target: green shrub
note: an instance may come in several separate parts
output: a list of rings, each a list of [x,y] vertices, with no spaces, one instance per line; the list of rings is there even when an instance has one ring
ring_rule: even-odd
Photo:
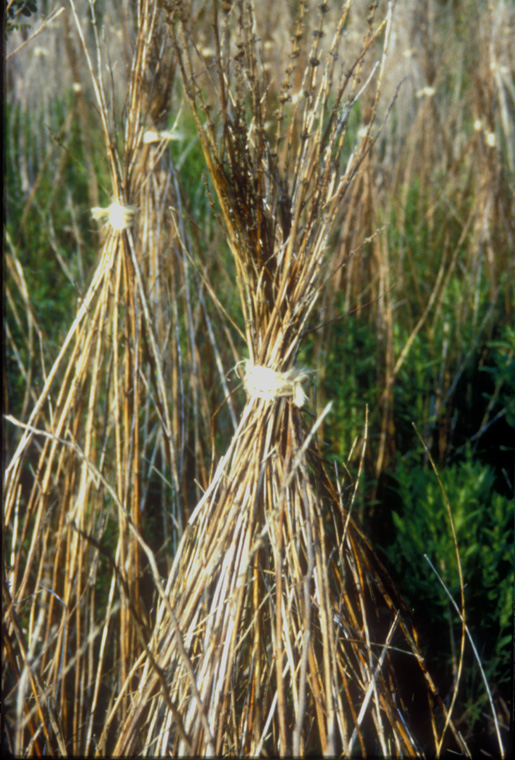
[[[495,474],[492,468],[474,460],[469,446],[463,460],[441,471],[440,476],[451,507],[460,553],[465,588],[466,620],[491,688],[506,689],[510,680],[512,599],[514,582],[513,561],[514,524],[512,502],[494,490]],[[453,685],[448,676],[456,668],[461,624],[438,580],[425,559],[425,554],[437,569],[456,602],[460,604],[459,580],[455,548],[443,494],[433,471],[410,456],[398,461],[395,471],[400,507],[392,514],[395,536],[391,543],[382,547],[404,596],[421,625],[429,656],[441,674],[447,672],[446,685],[450,690]],[[468,709],[474,711],[485,704],[486,694],[469,648],[463,677]]]

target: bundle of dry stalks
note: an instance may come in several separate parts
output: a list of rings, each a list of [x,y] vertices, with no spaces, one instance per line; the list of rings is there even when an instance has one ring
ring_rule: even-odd
[[[199,484],[206,481],[202,440],[209,440],[210,426],[204,422],[205,398],[196,373],[185,378],[184,365],[198,362],[194,310],[202,307],[203,294],[192,281],[184,243],[175,245],[178,233],[168,209],[180,207],[173,174],[166,160],[167,139],[149,140],[149,133],[158,129],[174,77],[174,65],[155,4],[142,0],[127,24],[135,31],[133,57],[129,69],[123,149],[118,149],[114,115],[103,79],[105,70],[93,6],[86,6],[89,35],[84,26],[83,5],[77,10],[73,1],[67,24],[70,47],[73,43],[72,29],[83,48],[89,71],[74,70],[79,92],[87,91],[85,76],[91,77],[103,131],[105,155],[111,178],[111,204],[105,209],[93,208],[93,217],[99,220],[103,242],[89,288],[82,298],[54,365],[43,370],[44,386],[38,397],[31,393],[32,410],[27,423],[9,418],[21,434],[6,470],[4,489],[5,574],[3,580],[4,618],[4,695],[9,714],[6,727],[11,749],[17,755],[85,755],[106,750],[111,733],[125,716],[139,660],[150,638],[148,616],[153,591],[143,581],[148,549],[141,536],[143,513],[149,523],[149,488],[155,492],[158,466],[172,480],[160,489],[168,494],[166,516],[155,528],[172,557],[185,511],[184,504],[194,491],[183,474],[187,471]],[[26,291],[22,266],[14,242],[6,258],[21,293]],[[190,432],[195,438],[193,462],[187,463],[186,441]],[[186,326],[186,344],[179,341],[179,326]],[[35,320],[29,304],[28,320]]]
[[[325,472],[315,434],[328,408],[309,430],[300,412],[304,398],[299,389],[307,374],[295,369],[295,361],[327,273],[326,243],[347,191],[370,149],[392,7],[379,22],[372,6],[360,52],[351,64],[338,60],[350,3],[346,4],[326,46],[326,2],[316,11],[301,2],[284,81],[278,93],[266,87],[264,55],[251,1],[233,3],[213,3],[213,49],[208,64],[196,48],[193,5],[165,2],[187,99],[191,106],[237,271],[248,354],[244,381],[249,396],[236,432],[209,485],[190,518],[159,605],[152,641],[114,751],[121,754],[190,755],[266,755],[345,754],[418,755],[425,749],[439,754],[449,728],[463,747],[426,672],[410,620],[382,568]],[[366,132],[344,165],[343,147],[350,110],[365,87],[372,92]],[[418,719],[430,730],[420,732],[406,704],[402,682],[408,668],[423,697]]]

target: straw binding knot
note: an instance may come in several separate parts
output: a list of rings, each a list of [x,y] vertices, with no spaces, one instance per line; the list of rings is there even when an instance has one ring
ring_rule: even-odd
[[[302,384],[308,377],[308,370],[293,368],[284,372],[279,372],[265,366],[255,365],[248,360],[245,364],[244,386],[250,399],[260,398],[271,402],[282,397],[291,397],[298,408],[302,407],[307,399]]]

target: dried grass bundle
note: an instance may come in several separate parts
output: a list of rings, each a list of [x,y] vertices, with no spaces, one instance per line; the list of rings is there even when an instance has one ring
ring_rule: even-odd
[[[344,68],[338,58],[350,5],[346,2],[330,42],[325,45],[327,2],[315,11],[302,1],[291,42],[290,65],[278,96],[265,86],[263,53],[251,1],[229,3],[213,3],[213,55],[208,66],[195,49],[194,4],[168,3],[169,21],[186,94],[192,110],[237,271],[249,358],[245,383],[250,395],[232,442],[189,520],[160,603],[152,640],[114,751],[119,754],[190,755],[270,755],[341,754],[419,755],[423,749],[440,753],[449,723],[424,666],[409,618],[383,570],[326,473],[315,436],[327,409],[309,430],[301,414],[292,385],[298,351],[317,304],[317,296],[327,274],[327,241],[347,192],[373,141],[372,130],[388,36],[391,8],[379,22],[373,3],[359,56]],[[372,91],[367,129],[360,144],[345,158],[345,136],[350,111],[365,87]],[[431,729],[419,732],[405,704],[401,670],[419,674],[422,722]]]
[[[163,158],[165,141],[154,145],[144,139],[146,129],[159,125],[165,96],[174,77],[173,59],[166,54],[166,41],[156,5],[144,0],[128,16],[136,32],[129,70],[125,129],[122,151],[118,147],[113,114],[102,78],[104,70],[93,5],[89,8],[93,47],[89,49],[80,11],[70,2],[77,33],[85,54],[103,130],[105,156],[111,179],[112,202],[108,208],[92,210],[101,223],[102,245],[89,287],[81,299],[55,363],[44,373],[44,387],[34,399],[28,424],[8,418],[22,432],[5,473],[3,528],[9,550],[4,567],[4,690],[10,746],[16,755],[58,754],[75,756],[109,752],[109,739],[126,713],[139,661],[149,639],[150,595],[144,579],[148,556],[154,564],[148,574],[158,576],[153,555],[141,538],[143,514],[149,522],[149,489],[156,489],[158,463],[172,483],[173,503],[168,496],[166,519],[156,529],[172,555],[184,512],[184,425],[195,432],[201,423],[202,389],[184,379],[184,367],[196,350],[191,313],[192,291],[188,261],[169,214],[169,206],[180,207],[172,175]],[[19,288],[24,291],[23,272],[13,244],[8,257],[13,272],[20,272]],[[178,310],[184,311],[188,337],[179,345]],[[189,470],[202,483],[202,464]],[[194,408],[194,420],[183,407]]]

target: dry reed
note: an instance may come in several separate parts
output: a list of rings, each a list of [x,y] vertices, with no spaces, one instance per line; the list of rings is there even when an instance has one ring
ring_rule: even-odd
[[[294,400],[273,395],[269,388],[248,398],[237,431],[209,486],[189,519],[158,612],[148,659],[114,751],[121,754],[240,755],[368,754],[418,755],[423,749],[403,700],[393,656],[414,660],[419,668],[420,686],[427,696],[422,721],[432,726],[433,751],[440,752],[444,738],[440,733],[445,710],[424,667],[411,623],[386,575],[326,475],[314,434],[329,409],[308,429]],[[306,32],[305,4],[301,4],[285,79],[278,98],[275,135],[269,136],[270,94],[263,85],[263,56],[252,3],[212,5],[215,55],[210,67],[196,54],[192,8],[182,3],[169,4],[169,22],[187,99],[192,109],[236,268],[250,365],[289,379],[326,274],[326,241],[349,186],[361,168],[373,141],[373,126],[388,38],[391,8],[379,22],[372,6],[360,54],[345,72],[336,61],[350,4],[346,4],[329,45],[324,46],[326,3],[321,4],[314,37],[304,61],[298,52]],[[344,166],[342,153],[349,113],[365,88],[373,89],[367,132]],[[295,75],[301,86],[292,98]],[[378,63],[369,65],[373,50]],[[169,689],[164,700],[163,678]]]
[[[84,73],[73,56],[73,44],[82,45],[100,117],[113,202],[105,212],[96,210],[96,217],[105,221],[101,249],[89,287],[79,300],[77,311],[54,363],[43,371],[44,387],[35,399],[33,391],[23,404],[32,408],[26,424],[9,418],[22,433],[6,470],[4,485],[4,526],[9,526],[10,564],[3,583],[6,658],[10,674],[5,699],[15,707],[11,743],[14,753],[87,755],[99,751],[127,710],[130,690],[135,687],[135,669],[148,640],[152,589],[144,581],[147,558],[141,544],[142,503],[149,503],[148,487],[156,488],[156,464],[172,481],[173,503],[158,513],[155,529],[162,537],[161,545],[172,555],[185,513],[184,502],[194,491],[185,476],[186,470],[201,485],[206,479],[202,439],[208,444],[211,430],[202,419],[203,393],[196,374],[189,376],[183,367],[191,358],[178,341],[180,325],[187,324],[191,356],[197,354],[195,327],[198,292],[183,245],[173,245],[177,235],[168,207],[181,208],[173,176],[163,157],[166,142],[150,143],[143,136],[162,119],[162,101],[174,77],[173,59],[166,56],[157,24],[158,8],[147,2],[140,3],[133,21],[137,34],[128,78],[127,109],[123,149],[117,148],[113,109],[103,81],[102,45],[94,14],[88,28],[94,41],[89,47],[82,20],[72,1],[70,18],[66,15],[68,33],[75,25],[77,40],[68,42],[79,94],[88,90]],[[7,258],[20,293],[27,292],[15,242]],[[202,426],[206,432],[196,436],[193,464],[187,465],[187,432]],[[28,304],[30,355],[38,330]],[[166,479],[157,489],[169,493]],[[42,356],[46,348],[39,332]],[[107,718],[116,699],[116,710]]]

